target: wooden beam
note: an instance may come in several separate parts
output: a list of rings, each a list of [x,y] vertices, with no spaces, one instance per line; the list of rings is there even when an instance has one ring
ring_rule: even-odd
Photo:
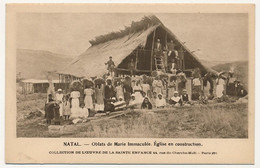
[[[153,33],[153,39],[152,44],[151,57],[150,68],[150,72],[152,72],[153,62],[153,57],[154,43],[155,36],[156,28]]]
[[[129,69],[117,68],[116,69],[120,71],[125,71],[129,72],[130,70]],[[150,72],[150,70],[135,70],[138,72]]]
[[[167,50],[167,32],[166,30],[165,41],[165,47]]]
[[[138,51],[139,49],[137,47],[136,54],[135,66],[135,70],[137,70],[137,66],[138,58]]]

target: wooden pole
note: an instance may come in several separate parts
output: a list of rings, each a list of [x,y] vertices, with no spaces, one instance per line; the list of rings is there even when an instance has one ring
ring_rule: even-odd
[[[152,73],[153,61],[153,57],[154,43],[155,36],[156,28],[153,33],[153,37],[152,46],[151,55],[151,59],[150,66],[151,64],[150,69],[151,73]]]
[[[166,30],[165,41],[165,47],[167,50],[167,32]]]
[[[138,58],[138,49],[137,47],[136,53],[136,57],[135,66],[135,70],[137,70],[137,66]]]
[[[166,65],[164,65],[166,73],[168,69],[168,55],[167,50],[168,52],[167,41],[167,32],[166,30],[165,39],[165,45],[166,53],[164,53],[164,60],[165,58],[164,63]]]
[[[180,51],[181,49],[182,59],[182,63],[181,61],[182,65],[182,70],[186,69],[185,68],[185,64],[184,51],[182,46],[181,48]]]

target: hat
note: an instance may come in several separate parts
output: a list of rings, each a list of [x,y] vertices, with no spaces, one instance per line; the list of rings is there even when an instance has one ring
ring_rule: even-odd
[[[183,88],[183,93],[185,91],[186,92],[188,90],[184,89]]]
[[[131,97],[135,97],[135,96],[134,92],[131,96]]]
[[[58,91],[58,92],[63,90],[59,88]]]
[[[174,91],[174,94],[178,94],[178,91]]]
[[[162,93],[158,93],[158,97],[160,94],[162,97]]]
[[[116,98],[114,97],[112,97],[112,100],[116,100]]]

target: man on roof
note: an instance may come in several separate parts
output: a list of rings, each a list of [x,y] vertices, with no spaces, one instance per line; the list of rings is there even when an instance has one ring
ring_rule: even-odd
[[[112,55],[111,57],[110,55],[109,60],[104,64],[107,65],[107,68],[109,76],[114,76],[114,72],[115,64],[113,60],[112,59]]]

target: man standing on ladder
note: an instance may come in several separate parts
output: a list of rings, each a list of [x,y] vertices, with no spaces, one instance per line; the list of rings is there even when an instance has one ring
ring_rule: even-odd
[[[157,39],[157,40],[154,45],[154,55],[155,63],[156,71],[160,71],[165,72],[165,68],[163,58],[162,46],[160,40],[161,39]]]

